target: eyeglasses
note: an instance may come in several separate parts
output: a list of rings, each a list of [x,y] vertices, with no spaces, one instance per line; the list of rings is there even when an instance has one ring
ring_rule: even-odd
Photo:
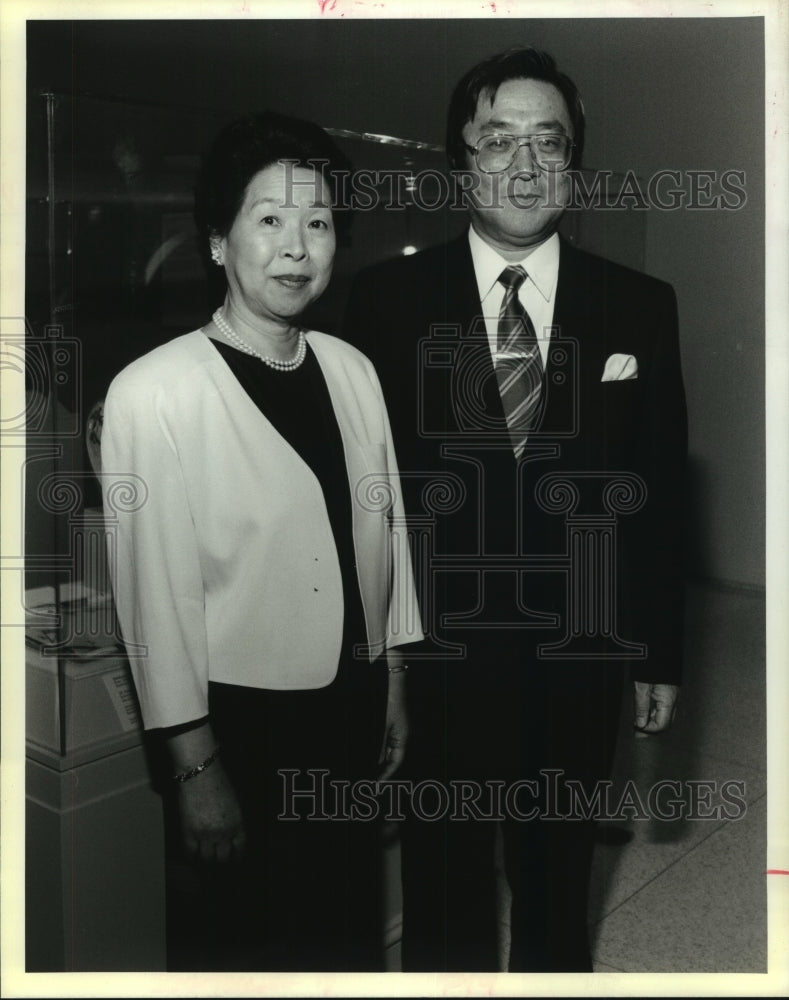
[[[517,136],[501,134],[493,134],[482,137],[476,147],[463,143],[474,156],[478,169],[485,173],[497,173],[507,169],[514,161],[519,148],[524,145],[528,145],[534,162],[538,167],[547,171],[563,171],[569,166],[574,145],[568,136],[560,133],[543,133],[539,134]]]

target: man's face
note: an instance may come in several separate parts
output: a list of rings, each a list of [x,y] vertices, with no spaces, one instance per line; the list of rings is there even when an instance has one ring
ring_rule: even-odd
[[[551,172],[540,169],[533,160],[529,146],[522,145],[510,167],[500,173],[486,174],[478,170],[473,154],[467,153],[467,168],[479,177],[479,186],[467,201],[473,225],[479,235],[506,259],[518,260],[554,232],[570,199],[570,174],[566,171]],[[468,145],[476,147],[480,139],[493,133],[524,135],[545,132],[561,132],[574,139],[569,113],[561,93],[553,84],[533,79],[516,79],[502,83],[491,105],[489,92],[481,92],[474,117],[463,129],[463,138]]]

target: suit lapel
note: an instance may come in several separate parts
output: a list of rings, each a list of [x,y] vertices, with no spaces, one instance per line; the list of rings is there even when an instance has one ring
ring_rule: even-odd
[[[459,326],[461,340],[455,369],[468,372],[468,378],[464,377],[459,389],[464,395],[458,406],[458,414],[463,415],[466,403],[471,421],[478,423],[484,413],[483,425],[489,431],[491,422],[500,426],[501,434],[506,435],[506,423],[490,351],[482,307],[467,234],[447,246],[447,269],[448,287],[456,289],[454,297],[455,323]],[[470,430],[468,423],[459,430]]]
[[[577,437],[587,397],[590,374],[596,367],[595,360],[603,350],[604,328],[603,289],[594,287],[594,278],[584,256],[565,241],[561,240],[558,278],[553,321],[554,330],[551,339],[545,378],[546,403],[540,430],[545,436],[568,439]]]

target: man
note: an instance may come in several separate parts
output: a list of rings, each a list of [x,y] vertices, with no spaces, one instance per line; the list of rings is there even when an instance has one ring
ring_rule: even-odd
[[[453,92],[448,115],[447,154],[465,192],[471,228],[456,241],[368,269],[356,278],[344,333],[371,356],[379,372],[391,418],[421,585],[422,618],[431,641],[409,672],[413,711],[410,775],[415,782],[433,779],[462,800],[440,814],[419,797],[403,829],[403,970],[498,970],[494,846],[499,815],[506,873],[512,895],[510,971],[592,971],[587,925],[588,884],[594,838],[595,796],[611,769],[625,666],[635,682],[635,727],[650,734],[664,729],[673,717],[680,673],[682,610],[681,522],[687,428],[673,290],[666,284],[575,249],[556,234],[582,154],[585,116],[577,90],[549,55],[527,47],[489,58],[468,72]]]

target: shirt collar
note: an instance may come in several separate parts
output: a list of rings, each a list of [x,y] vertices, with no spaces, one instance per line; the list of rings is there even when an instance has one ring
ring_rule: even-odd
[[[479,236],[471,225],[469,229],[469,244],[481,302],[483,302],[496,283],[502,271],[506,266],[520,263],[525,269],[530,279],[547,303],[552,299],[558,276],[560,244],[558,234],[554,233],[521,260],[515,262],[507,261]]]

